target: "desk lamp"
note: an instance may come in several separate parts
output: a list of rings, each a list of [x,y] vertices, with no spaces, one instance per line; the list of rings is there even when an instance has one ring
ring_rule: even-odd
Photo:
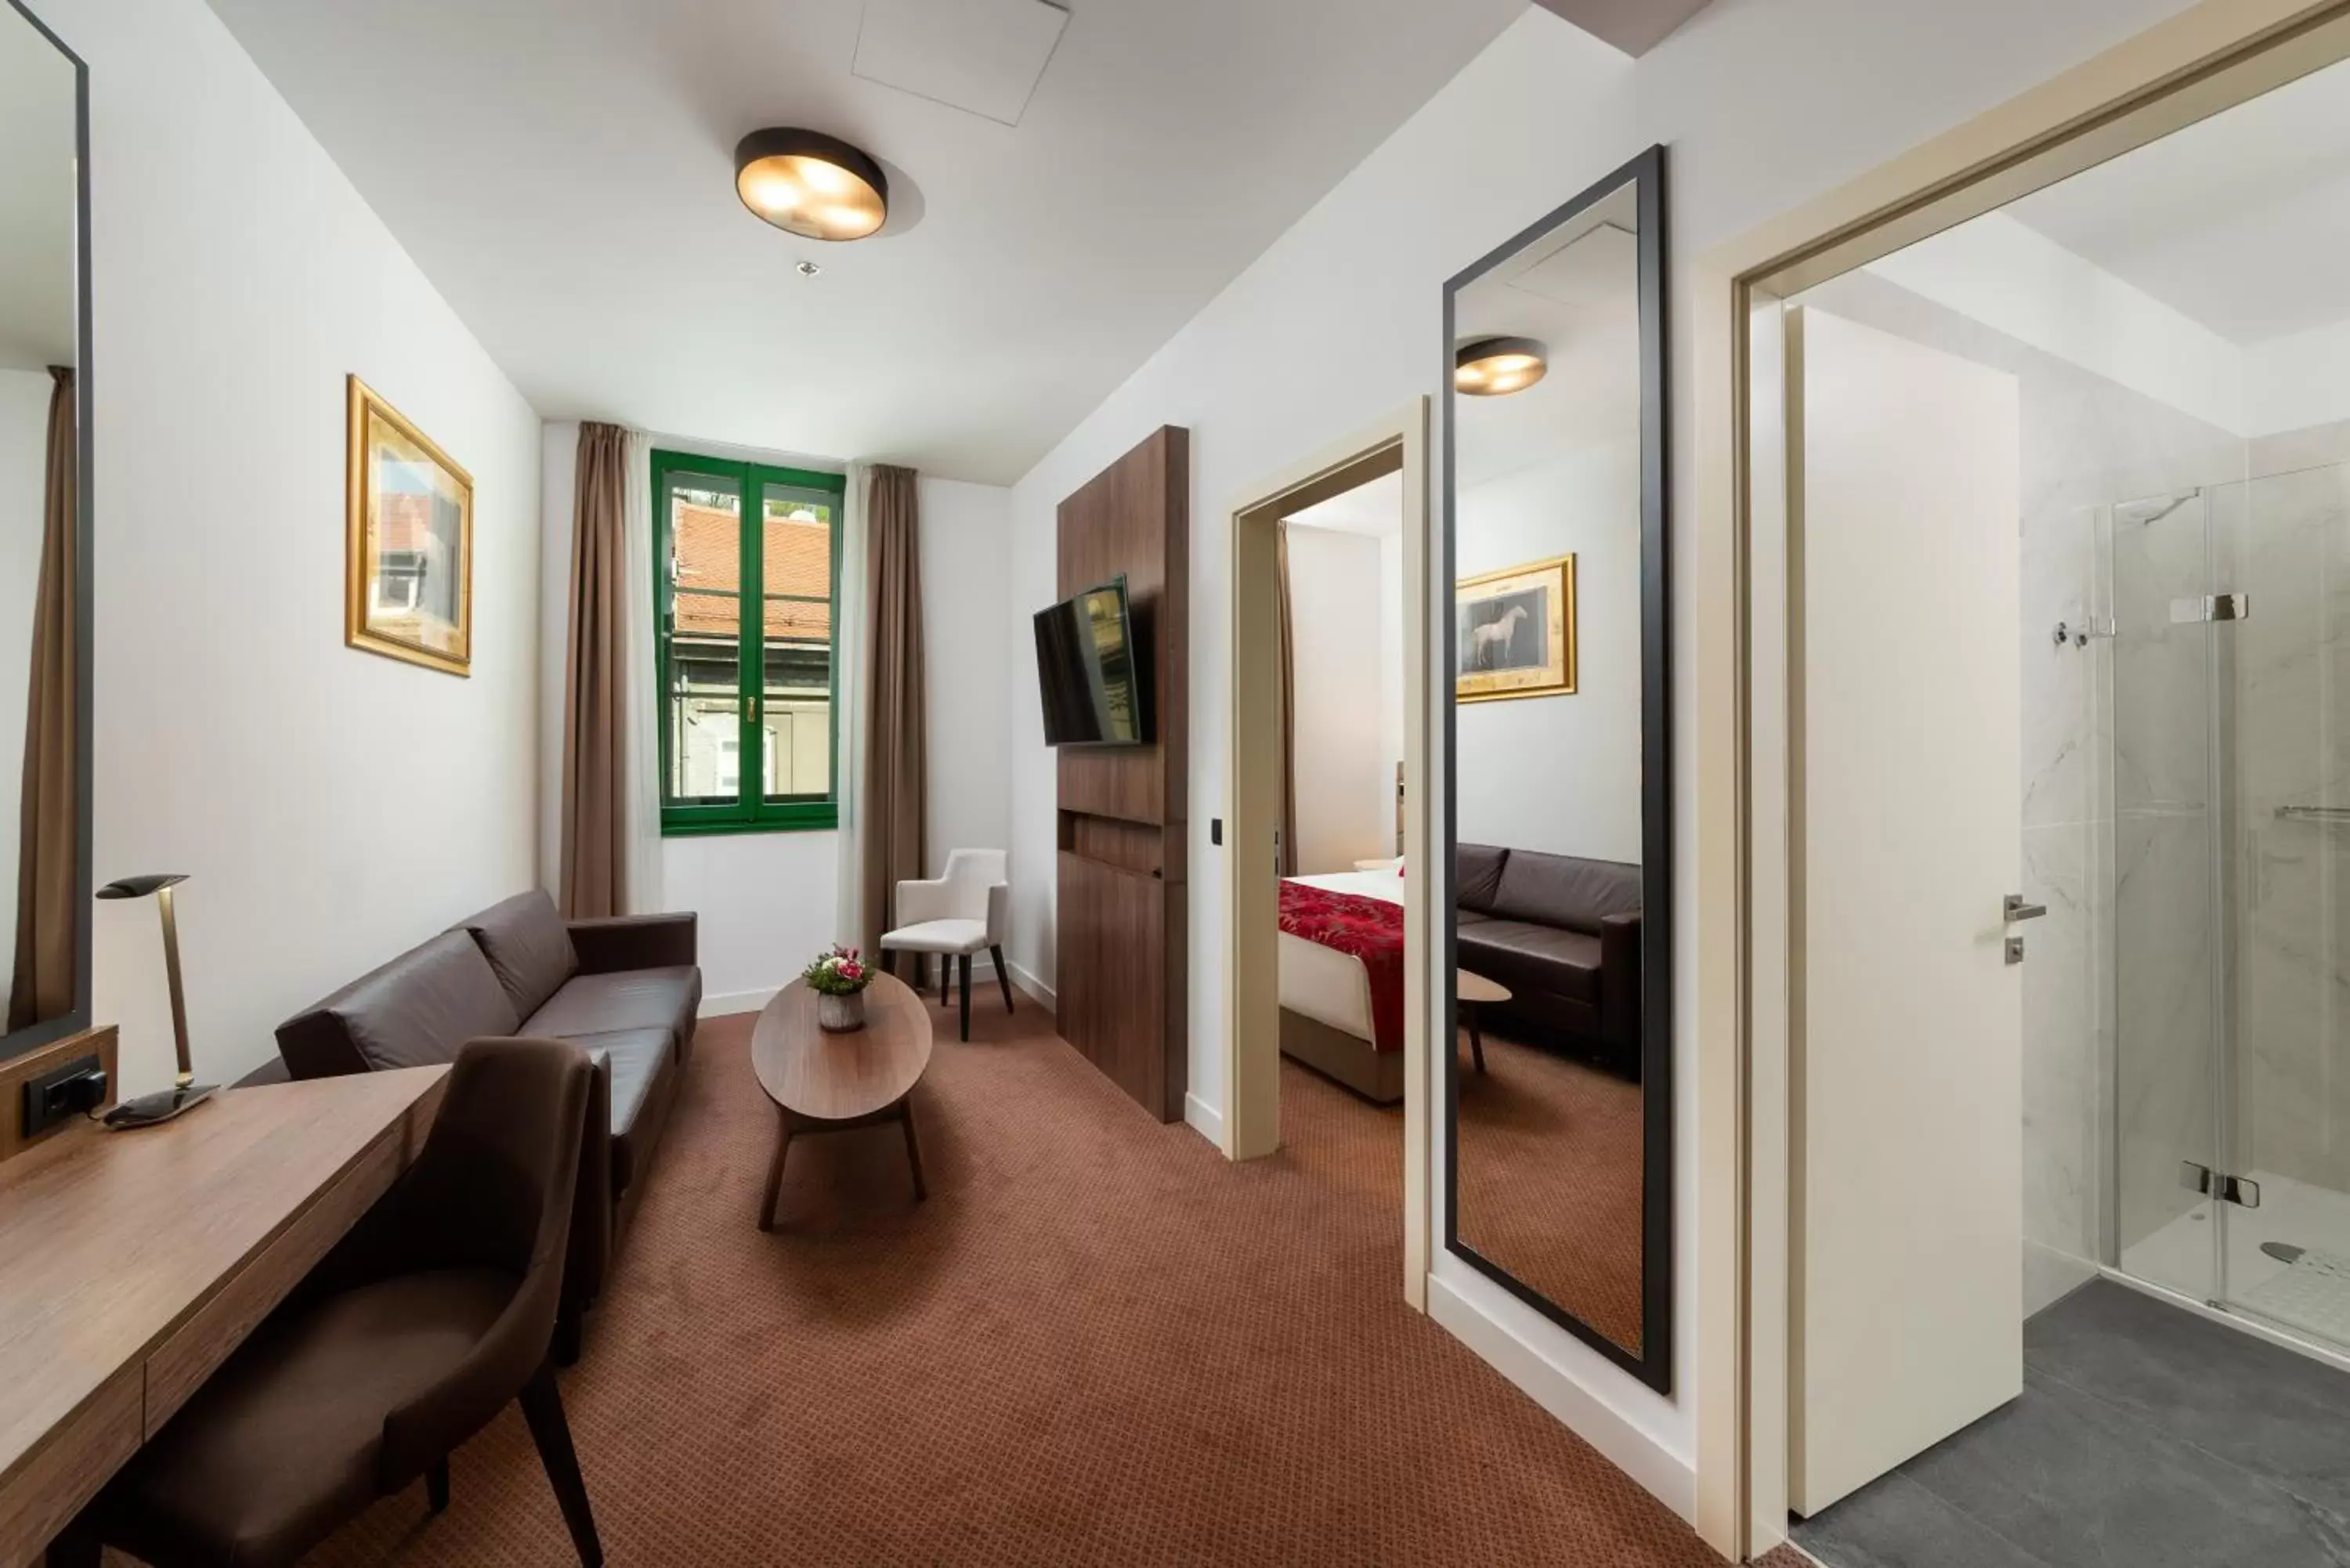
[[[214,1091],[215,1085],[194,1084],[188,1040],[172,888],[188,878],[184,874],[154,874],[120,879],[99,889],[95,896],[101,899],[128,899],[154,895],[159,902],[178,1067],[174,1087],[121,1102],[102,1118],[109,1127],[132,1127],[161,1124],[206,1100]]]

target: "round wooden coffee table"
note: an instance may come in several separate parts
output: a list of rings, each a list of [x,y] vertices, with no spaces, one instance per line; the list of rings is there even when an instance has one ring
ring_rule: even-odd
[[[1512,999],[1512,992],[1498,982],[1463,970],[1456,970],[1456,997],[1459,1009],[1469,1031],[1474,1070],[1481,1075],[1487,1071],[1482,1050],[1480,1013],[1482,1005],[1505,1002]]]
[[[841,1131],[894,1121],[901,1123],[917,1199],[927,1197],[910,1099],[931,1056],[932,1034],[927,1010],[910,988],[889,974],[877,975],[865,992],[867,1026],[859,1031],[832,1034],[817,1027],[816,994],[795,979],[764,1007],[754,1026],[751,1054],[756,1077],[779,1113],[779,1136],[759,1217],[759,1229],[770,1231],[788,1149],[795,1136]]]

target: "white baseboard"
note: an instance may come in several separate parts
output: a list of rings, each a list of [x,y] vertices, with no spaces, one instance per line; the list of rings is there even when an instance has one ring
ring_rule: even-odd
[[[704,1019],[761,1011],[781,988],[777,985],[757,989],[723,993],[704,994],[697,1011],[697,1019]]]
[[[1045,984],[1024,966],[1007,957],[1005,961],[1014,983],[1018,988],[1041,1001],[1049,1008],[1057,1009],[1057,995],[1055,988]]]
[[[729,992],[706,994],[697,1010],[698,1019],[759,1012],[782,989],[782,981],[775,985]],[[1006,962],[1014,981],[1021,988],[1040,994],[1049,1007],[1054,995],[1048,988],[1043,988],[1015,964]],[[974,982],[994,977],[993,962],[984,953],[974,955],[972,969]]]
[[[1432,1318],[1685,1521],[1695,1514],[1695,1475],[1690,1466],[1580,1384],[1569,1373],[1461,1294],[1453,1282],[1431,1274],[1428,1282],[1429,1310]]]
[[[1221,1151],[1222,1147],[1222,1117],[1219,1111],[1201,1101],[1197,1095],[1187,1091],[1184,1103],[1184,1121]]]

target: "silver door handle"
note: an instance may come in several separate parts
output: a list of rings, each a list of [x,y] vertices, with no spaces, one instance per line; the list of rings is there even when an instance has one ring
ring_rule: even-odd
[[[2003,899],[2003,919],[2011,923],[2044,917],[2049,912],[2046,905],[2027,903],[2020,894],[2009,894]]]

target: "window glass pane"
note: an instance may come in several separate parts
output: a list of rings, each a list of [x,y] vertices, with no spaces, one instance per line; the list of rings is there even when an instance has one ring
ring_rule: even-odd
[[[831,797],[831,547],[836,498],[828,493],[770,484],[763,488],[764,662],[762,759],[765,798],[772,801]]]
[[[740,650],[731,644],[688,647],[681,640],[671,648],[667,795],[672,803],[689,805],[733,805],[740,798]]]
[[[669,557],[666,573],[668,665],[666,797],[680,805],[734,805],[740,800],[742,584],[739,483],[732,478],[676,472],[667,482]]]
[[[800,798],[827,799],[831,794],[830,648],[827,641],[776,641],[772,633],[764,649],[764,685],[761,718],[766,799],[773,801]]]
[[[670,532],[672,580],[677,588],[733,592],[741,585],[740,536],[741,499],[738,482],[731,477],[675,473],[669,479]]]

